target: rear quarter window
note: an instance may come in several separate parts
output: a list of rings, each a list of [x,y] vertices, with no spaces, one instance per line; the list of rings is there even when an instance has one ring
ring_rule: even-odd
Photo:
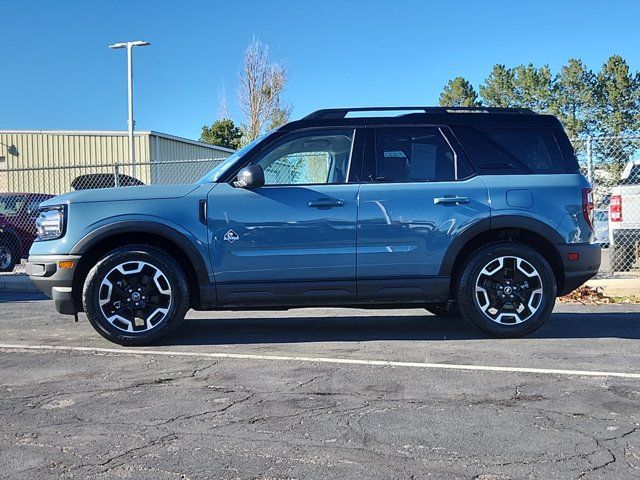
[[[452,128],[479,173],[486,174],[544,174],[567,173],[563,157],[555,137],[551,129],[520,128],[482,128],[464,127],[460,126]]]
[[[580,173],[580,168],[576,154],[572,144],[563,129],[554,129],[553,132],[564,159],[564,163],[568,173]]]
[[[515,157],[534,173],[544,174],[565,173],[566,171],[559,148],[551,130],[547,129],[525,129],[503,128],[488,128],[480,130],[499,146]]]

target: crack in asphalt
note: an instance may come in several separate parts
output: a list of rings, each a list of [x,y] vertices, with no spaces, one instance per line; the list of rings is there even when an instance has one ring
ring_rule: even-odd
[[[177,439],[179,437],[176,433],[171,433],[154,440],[147,444],[137,447],[132,448],[125,451],[116,455],[110,457],[106,460],[97,464],[98,467],[106,467],[112,462],[116,461],[116,460],[129,455],[135,452],[151,448],[158,445],[164,445],[165,442]],[[115,467],[108,467],[106,470],[111,469]]]

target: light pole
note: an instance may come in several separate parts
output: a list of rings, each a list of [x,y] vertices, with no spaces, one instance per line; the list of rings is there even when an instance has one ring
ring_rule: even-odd
[[[128,126],[129,148],[129,160],[131,164],[131,172],[134,178],[136,174],[135,165],[134,136],[133,101],[133,77],[132,54],[133,47],[140,46],[147,46],[151,43],[144,41],[131,41],[127,42],[123,42],[110,45],[109,48],[116,49],[127,48],[127,64],[128,86]]]

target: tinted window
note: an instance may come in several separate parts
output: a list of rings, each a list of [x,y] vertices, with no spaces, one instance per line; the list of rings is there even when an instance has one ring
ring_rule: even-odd
[[[452,124],[451,129],[461,144],[476,170],[482,174],[507,174],[530,173],[531,171],[516,158],[476,129],[469,126],[453,126]]]
[[[426,128],[392,128],[376,130],[376,170],[375,181],[398,183],[415,182],[447,181],[455,179],[455,157],[453,151],[437,128],[428,127]]]
[[[545,129],[490,128],[481,130],[493,141],[521,162],[534,173],[562,173],[566,172],[558,146],[551,130]]]
[[[553,129],[554,135],[562,153],[567,172],[572,173],[580,173],[580,169],[578,161],[573,146],[569,140],[564,130],[560,129]]]
[[[265,173],[265,185],[280,185],[345,183],[348,174],[349,160],[353,135],[353,130],[314,131],[293,134],[281,140],[265,154],[252,163],[261,165]]]
[[[544,174],[559,173],[566,173],[566,168],[559,148],[552,131],[548,129],[510,128],[485,128],[480,130],[467,126],[451,126],[453,131],[465,150],[473,164],[480,173],[487,174],[513,174],[536,173]]]

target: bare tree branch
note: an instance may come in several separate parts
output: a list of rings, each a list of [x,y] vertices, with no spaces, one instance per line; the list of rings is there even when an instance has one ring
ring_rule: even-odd
[[[219,85],[218,92],[219,105],[218,112],[218,119],[227,119],[231,118],[227,103],[226,90],[224,81],[221,81]]]
[[[245,52],[244,68],[239,77],[239,88],[238,93],[240,109],[244,117],[245,123],[245,142],[251,141],[260,135],[267,121],[273,119],[276,111],[281,110],[288,112],[288,107],[281,107],[280,96],[285,87],[287,76],[285,68],[281,65],[276,63],[270,63],[268,47],[254,37]]]

